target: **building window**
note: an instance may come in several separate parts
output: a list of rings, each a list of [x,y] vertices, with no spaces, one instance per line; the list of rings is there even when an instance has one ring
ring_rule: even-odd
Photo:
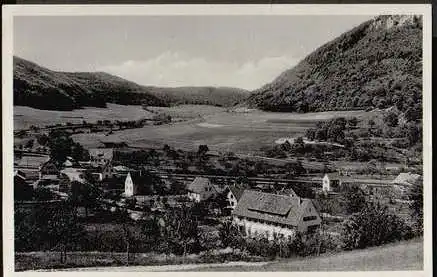
[[[306,216],[308,217],[303,217],[303,221],[309,221],[314,220],[318,217],[314,216]]]

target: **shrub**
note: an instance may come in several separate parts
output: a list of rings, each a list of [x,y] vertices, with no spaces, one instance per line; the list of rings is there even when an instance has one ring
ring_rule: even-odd
[[[348,220],[344,222],[342,231],[343,243],[343,248],[348,250],[353,249],[380,245],[386,243],[411,238],[412,236],[411,228],[405,224],[403,220],[396,215],[389,213],[387,207],[383,207],[378,204],[372,204],[374,203],[366,205],[368,206],[360,212],[354,215]]]

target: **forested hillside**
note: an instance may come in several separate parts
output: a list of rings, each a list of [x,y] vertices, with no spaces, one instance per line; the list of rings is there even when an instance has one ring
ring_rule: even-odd
[[[14,57],[14,105],[20,105],[49,110],[70,110],[86,106],[105,107],[107,102],[126,105],[131,104],[136,105],[165,106],[183,104],[202,104],[218,106],[231,106],[246,99],[249,92],[242,89],[222,87],[189,87],[167,88],[144,86],[126,80],[119,77],[102,72],[63,72],[53,71],[18,57]]]
[[[378,108],[382,109],[394,106],[409,120],[417,120],[421,118],[422,101],[422,18],[418,16],[380,16],[358,26],[330,42],[320,47],[293,68],[284,72],[272,82],[255,91],[247,102],[248,105],[270,111],[303,112],[365,108]]]
[[[86,72],[80,72],[74,73],[53,71],[18,57],[14,57],[14,105],[19,105],[28,106],[41,109],[58,110],[70,110],[86,106],[105,107],[107,102],[122,104],[141,104],[162,106],[169,105],[166,102],[146,92],[144,88],[137,84],[109,74],[101,72],[90,73]]]

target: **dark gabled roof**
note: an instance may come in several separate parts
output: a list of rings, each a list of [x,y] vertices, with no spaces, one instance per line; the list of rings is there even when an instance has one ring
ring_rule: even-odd
[[[245,189],[248,187],[242,184],[234,184],[229,186],[229,189],[237,200],[237,201],[240,200],[240,199],[243,194]]]
[[[209,179],[202,177],[196,177],[193,181],[193,182],[188,185],[187,190],[196,193],[200,193],[204,192],[206,187],[213,187],[215,190],[215,188],[211,183]]]
[[[46,170],[48,166],[50,169],[50,167],[56,170],[56,171],[60,171],[59,170],[53,161],[50,160],[44,163],[40,166],[40,171]]]
[[[250,190],[245,190],[233,212],[233,215],[266,221],[273,223],[295,226],[297,226],[303,214],[304,209],[311,200],[297,197],[293,197],[284,195],[273,194]]]

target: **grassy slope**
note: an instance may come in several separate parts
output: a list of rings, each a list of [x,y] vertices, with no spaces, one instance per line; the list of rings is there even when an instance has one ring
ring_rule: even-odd
[[[135,256],[135,266],[126,267],[122,266],[126,253],[92,252],[76,252],[68,254],[69,264],[61,266],[58,261],[58,253],[50,252],[40,252],[20,253],[16,254],[16,270],[29,270],[41,268],[64,267],[68,271],[74,271],[76,267],[81,267],[80,271],[106,271],[110,268],[104,266],[115,266],[110,271],[135,271],[139,272],[150,271],[346,271],[419,270],[423,269],[423,240],[419,238],[410,241],[406,241],[368,249],[343,252],[337,254],[277,261],[265,263],[255,263],[251,265],[214,264],[180,265],[166,266],[164,257],[154,257],[148,254]],[[195,263],[195,260],[187,259],[191,263]],[[177,263],[182,263],[177,258]],[[162,264],[156,266],[151,264]]]
[[[404,111],[416,105],[420,108],[422,96],[422,25],[420,17],[381,16],[364,23],[317,49],[293,68],[284,72],[272,82],[255,91],[248,101],[249,106],[255,106],[266,110],[277,111],[297,111],[301,112],[350,109],[357,107],[371,107],[386,108],[396,104],[399,110]]]
[[[414,239],[416,240],[407,241],[368,249],[343,252],[337,254],[311,258],[303,258],[296,260],[285,260],[271,263],[258,267],[218,267],[200,268],[199,271],[207,270],[212,271],[307,271],[363,271],[402,270],[423,270],[423,243],[422,239]]]

